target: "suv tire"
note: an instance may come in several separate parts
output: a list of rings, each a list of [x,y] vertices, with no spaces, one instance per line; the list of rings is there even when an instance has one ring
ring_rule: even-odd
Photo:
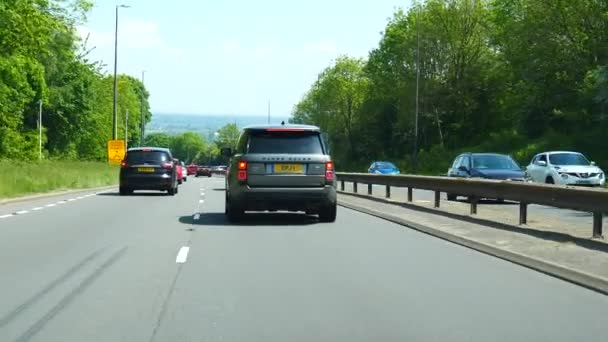
[[[328,206],[321,209],[319,213],[319,220],[322,222],[333,222],[336,220],[337,212],[337,204],[333,204]]]
[[[124,196],[128,195],[132,193],[132,190],[128,189],[124,187],[119,187],[119,194],[120,196]]]
[[[227,198],[226,197],[225,208],[225,214],[229,222],[237,222],[241,220],[243,218],[244,214],[244,210],[239,207],[234,205],[234,203]]]
[[[177,193],[177,188],[171,188],[167,190],[168,195],[173,196]]]

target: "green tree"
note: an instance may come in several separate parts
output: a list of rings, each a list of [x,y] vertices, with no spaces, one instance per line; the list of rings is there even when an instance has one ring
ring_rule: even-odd
[[[238,127],[235,123],[229,123],[220,128],[217,132],[216,136],[215,143],[220,149],[228,147],[235,149],[240,135],[240,131]]]
[[[202,152],[206,149],[206,143],[201,135],[193,132],[187,132],[182,134],[172,137],[170,145],[173,156],[188,163],[189,163],[194,159]]]
[[[172,136],[166,133],[161,132],[159,133],[151,133],[145,136],[145,145],[149,147],[155,147],[170,148],[172,145],[172,140],[173,140]]]

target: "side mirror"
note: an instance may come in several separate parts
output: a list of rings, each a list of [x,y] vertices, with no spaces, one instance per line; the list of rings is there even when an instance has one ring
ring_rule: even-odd
[[[468,168],[465,166],[459,166],[458,169],[459,171],[468,172],[469,172]]]
[[[231,157],[233,156],[233,152],[231,148],[227,147],[221,149],[221,154],[226,157]]]
[[[596,162],[595,161],[591,161],[590,164],[592,166],[596,166]]]
[[[547,166],[547,162],[545,161],[537,161],[537,165],[540,166]]]

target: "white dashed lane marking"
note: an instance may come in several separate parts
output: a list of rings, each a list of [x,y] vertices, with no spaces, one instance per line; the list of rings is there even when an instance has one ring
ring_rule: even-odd
[[[190,249],[190,247],[184,246],[182,247],[181,247],[176,257],[176,263],[184,263],[187,261],[187,257]]]
[[[82,199],[93,196],[100,193],[105,193],[110,191],[112,190],[107,190],[109,191],[106,191],[84,195],[78,197],[65,200],[61,200],[55,203],[50,203],[43,206],[35,207],[30,210],[22,210],[15,212],[11,214],[0,215],[0,219],[11,217],[13,216],[26,214],[30,212],[43,210],[43,209],[57,206],[58,205],[76,201]]]
[[[193,217],[194,220],[199,220],[200,218],[200,213],[196,213],[198,214],[194,214]]]
[[[200,200],[199,201],[200,204],[204,203],[204,200],[202,199]]]

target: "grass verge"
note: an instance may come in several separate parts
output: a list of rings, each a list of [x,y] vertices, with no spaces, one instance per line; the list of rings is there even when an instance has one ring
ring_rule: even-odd
[[[54,191],[91,188],[117,184],[119,168],[102,162],[56,161],[25,162],[21,161],[0,160],[0,199],[11,198],[27,195]]]

